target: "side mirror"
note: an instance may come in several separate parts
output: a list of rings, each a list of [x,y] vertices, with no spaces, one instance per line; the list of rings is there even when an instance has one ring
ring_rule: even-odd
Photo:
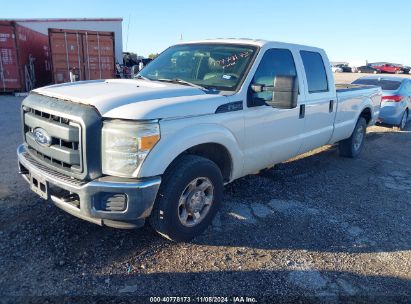
[[[298,92],[298,80],[296,76],[288,76],[276,75],[273,80],[273,85],[264,85],[256,83],[251,85],[251,90],[255,93],[259,93],[268,91],[272,92],[272,99],[266,101],[267,104],[275,108],[288,109],[297,108]]]
[[[297,107],[298,93],[298,81],[297,77],[293,76],[276,76],[274,79],[274,84],[273,97],[271,101],[266,102],[273,107],[287,109],[289,109]]]

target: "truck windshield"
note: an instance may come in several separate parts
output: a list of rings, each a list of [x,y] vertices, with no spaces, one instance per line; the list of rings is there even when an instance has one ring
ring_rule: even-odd
[[[156,81],[172,82],[199,87],[207,89],[230,91],[234,91],[240,86],[247,71],[256,53],[257,47],[245,45],[239,45],[215,43],[213,44],[208,43],[206,44],[185,44],[173,46],[169,48],[162,53],[152,62],[143,69],[136,77]]]

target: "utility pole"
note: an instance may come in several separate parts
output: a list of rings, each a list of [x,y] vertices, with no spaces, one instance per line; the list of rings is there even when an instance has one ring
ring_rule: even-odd
[[[130,12],[129,17],[127,29],[127,33],[126,46],[126,51],[128,51],[128,46],[129,30],[131,18],[131,14]]]

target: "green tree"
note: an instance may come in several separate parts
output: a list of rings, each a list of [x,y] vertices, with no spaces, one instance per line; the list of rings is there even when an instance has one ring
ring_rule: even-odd
[[[152,53],[147,56],[151,59],[154,59],[160,54],[156,53]]]

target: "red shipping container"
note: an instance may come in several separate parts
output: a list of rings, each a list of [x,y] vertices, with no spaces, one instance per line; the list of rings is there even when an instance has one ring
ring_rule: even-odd
[[[108,79],[115,77],[115,73],[114,32],[104,32],[73,30],[57,29],[49,29],[49,36],[53,70],[53,79],[55,83],[70,82],[70,72],[78,76],[76,80]]]
[[[0,91],[4,92],[17,91],[29,91],[33,88],[46,85],[51,82],[51,68],[50,55],[47,35],[42,34],[17,24],[12,21],[0,21]]]

